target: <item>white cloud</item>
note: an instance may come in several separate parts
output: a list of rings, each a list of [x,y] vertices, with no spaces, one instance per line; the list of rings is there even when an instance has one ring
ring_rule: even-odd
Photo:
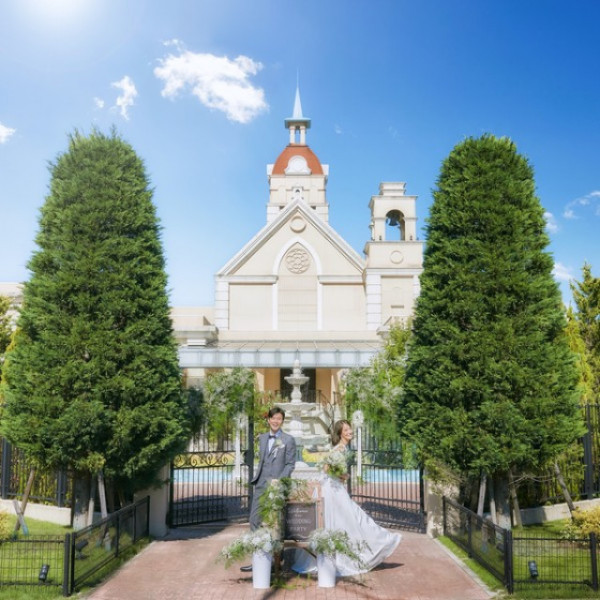
[[[120,81],[114,82],[111,85],[123,92],[117,98],[115,106],[119,108],[121,116],[128,120],[129,118],[128,110],[134,104],[134,100],[138,93],[132,80],[129,76],[125,75]]]
[[[232,60],[226,57],[180,50],[179,55],[171,55],[159,60],[159,66],[154,69],[154,75],[165,83],[161,93],[163,97],[175,98],[188,87],[204,106],[224,112],[229,120],[241,123],[247,123],[268,108],[262,89],[251,84],[249,78],[263,68],[262,64],[242,55]]]
[[[546,221],[546,227],[549,233],[554,233],[558,232],[559,228],[558,224],[554,216],[551,212],[546,211],[544,214],[544,217]]]
[[[16,129],[8,127],[0,123],[0,144],[2,144],[6,143],[9,139],[16,131]]]
[[[578,219],[577,209],[588,207],[588,206],[593,207],[593,211],[596,216],[600,216],[600,190],[595,190],[587,194],[572,201],[568,202],[564,209],[563,216],[568,219]]]
[[[334,124],[334,132],[337,134],[342,134],[343,132],[342,128],[337,124]]]
[[[569,281],[573,278],[572,269],[568,267],[559,262],[556,262],[553,269],[553,274],[555,278],[559,281]]]
[[[172,38],[174,39],[164,41],[163,44],[166,47],[174,46],[175,48],[181,52],[183,52],[184,48],[184,46],[183,42],[176,38]]]
[[[103,99],[96,97],[94,97],[94,104],[97,109],[103,109],[105,105],[105,101]]]

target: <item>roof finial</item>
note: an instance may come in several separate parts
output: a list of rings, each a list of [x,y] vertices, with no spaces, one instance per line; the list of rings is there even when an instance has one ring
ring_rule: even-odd
[[[297,84],[295,99],[294,104],[293,115],[293,119],[303,119],[302,111],[301,102],[300,98],[299,85]]]
[[[285,126],[290,132],[290,144],[298,143],[296,140],[296,132],[299,132],[299,141],[300,145],[306,145],[306,130],[310,128],[311,120],[303,116],[299,88],[299,74],[297,71],[297,82],[294,105],[293,112],[293,116],[284,121]]]

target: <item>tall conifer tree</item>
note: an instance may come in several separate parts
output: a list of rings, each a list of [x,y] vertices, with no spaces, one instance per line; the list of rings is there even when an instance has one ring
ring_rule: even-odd
[[[590,372],[589,385],[590,389],[589,402],[596,402],[600,401],[600,278],[592,276],[591,265],[585,263],[582,269],[582,280],[570,284],[577,310],[574,317],[578,325],[580,334],[584,344],[586,361],[589,366]]]
[[[486,135],[477,139],[470,138],[457,145],[443,163],[428,223],[424,265],[405,382],[405,401],[410,407],[410,430],[425,459],[443,464],[463,474],[495,476],[506,515],[507,482],[509,468],[537,468],[551,460],[582,432],[577,399],[577,374],[565,334],[565,318],[558,287],[552,276],[553,260],[548,251],[543,210],[535,194],[532,169],[509,139]]]
[[[11,441],[24,450],[41,466],[66,467],[93,474],[99,469],[126,488],[145,486],[187,439],[185,403],[181,391],[180,374],[169,312],[160,230],[144,166],[130,145],[117,136],[94,132],[87,137],[75,132],[70,138],[69,148],[51,167],[50,192],[41,211],[37,249],[28,266],[32,274],[24,289],[24,299],[16,342],[6,359],[2,431]]]

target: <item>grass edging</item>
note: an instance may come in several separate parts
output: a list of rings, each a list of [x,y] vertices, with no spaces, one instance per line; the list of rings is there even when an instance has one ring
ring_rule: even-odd
[[[516,596],[510,596],[506,591],[502,583],[474,560],[468,557],[467,553],[463,550],[450,539],[444,536],[434,538],[439,544],[462,564],[470,574],[491,592],[495,598],[510,598]]]

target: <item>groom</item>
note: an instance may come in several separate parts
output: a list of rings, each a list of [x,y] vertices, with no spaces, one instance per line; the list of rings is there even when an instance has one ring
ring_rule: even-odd
[[[274,479],[278,479],[290,476],[294,468],[296,459],[296,443],[294,437],[283,432],[281,428],[285,418],[285,411],[276,405],[269,410],[267,419],[270,431],[259,436],[259,462],[257,470],[251,482],[254,486],[254,491],[250,514],[250,526],[251,530],[257,529],[261,523],[259,507],[259,500],[270,482]],[[252,566],[243,566],[241,571],[250,571]]]

